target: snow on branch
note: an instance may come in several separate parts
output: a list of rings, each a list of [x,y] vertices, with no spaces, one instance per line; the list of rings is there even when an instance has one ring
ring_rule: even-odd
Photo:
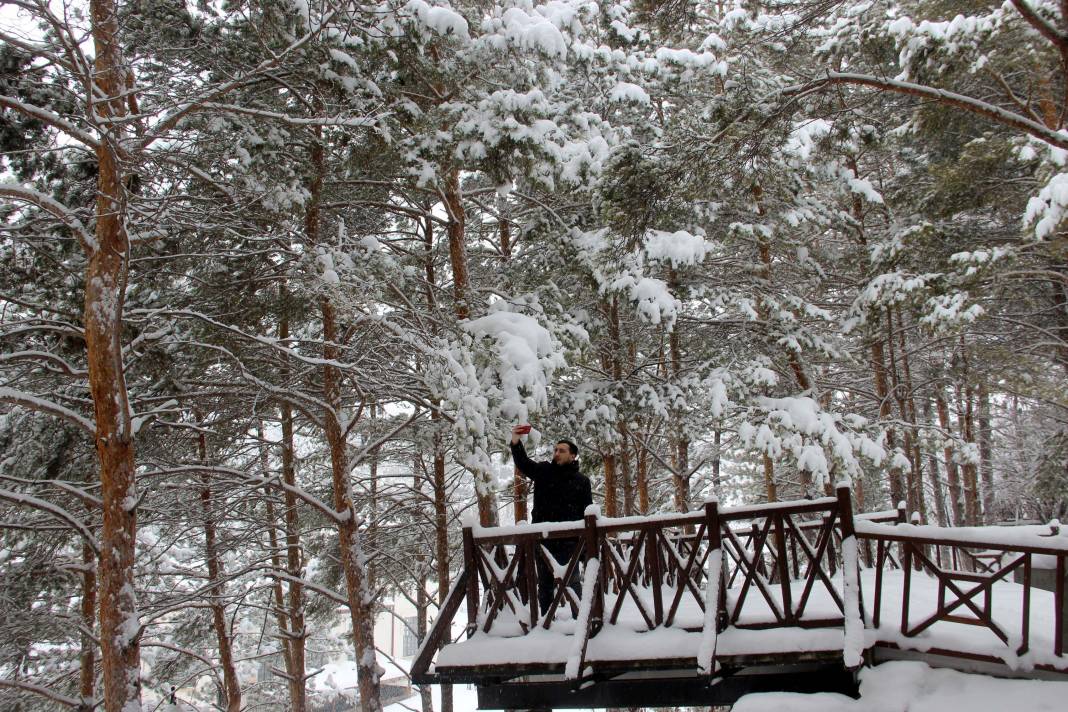
[[[8,387],[0,387],[0,401],[14,404],[32,410],[49,414],[66,420],[77,426],[89,435],[95,437],[96,430],[95,425],[91,420],[57,403]]]
[[[26,351],[13,352],[0,354],[0,363],[29,360],[34,360],[42,362],[51,369],[57,369],[67,375],[81,377],[88,376],[88,371],[76,368],[60,356],[47,351],[26,350]]]
[[[0,688],[6,688],[19,690],[40,695],[54,702],[73,708],[81,708],[83,704],[84,700],[80,698],[75,698],[64,695],[46,687],[23,681],[17,680],[0,679]],[[90,707],[95,707],[95,704],[90,704]]]
[[[99,556],[100,551],[99,544],[89,529],[73,515],[61,507],[45,500],[29,495],[0,488],[0,499],[20,505],[24,505],[44,512],[66,523],[78,532]]]
[[[55,113],[47,109],[20,101],[10,96],[0,95],[0,107],[10,109],[42,122],[75,139],[90,148],[95,149],[99,146],[99,142],[96,138]]]
[[[72,230],[86,252],[91,254],[96,248],[95,237],[88,231],[72,210],[50,196],[18,183],[11,181],[0,182],[0,196],[34,205],[50,213]]]
[[[234,89],[260,79],[263,74],[282,63],[284,59],[318,36],[326,24],[330,22],[339,11],[336,7],[326,14],[318,25],[312,28],[305,34],[298,38],[283,50],[264,60],[246,74],[205,92],[201,97],[185,103],[177,109],[164,117],[152,127],[147,136],[138,148],[144,150],[168,131],[172,129],[186,116],[204,108],[212,100],[223,96]]]
[[[864,74],[829,72],[824,76],[802,85],[784,88],[782,93],[787,96],[801,95],[839,84],[850,84],[868,86],[878,89],[923,98],[961,109],[984,117],[1006,126],[1020,130],[1041,140],[1049,145],[1068,150],[1068,134],[1047,127],[1041,123],[1016,113],[1003,109],[988,102],[947,90],[895,79],[888,79]]]
[[[1068,54],[1068,34],[1060,31],[1037,13],[1025,0],[1010,0],[1012,4],[1023,17],[1030,24],[1044,37],[1056,46],[1063,55]]]
[[[357,117],[345,117],[340,115],[333,117],[318,117],[308,118],[294,117],[286,114],[236,105],[211,103],[203,103],[202,108],[223,112],[233,113],[278,121],[293,126],[337,126],[349,128],[364,128],[376,126],[377,118]]]

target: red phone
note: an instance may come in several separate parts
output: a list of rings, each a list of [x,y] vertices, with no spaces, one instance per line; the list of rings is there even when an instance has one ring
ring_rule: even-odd
[[[529,434],[532,429],[532,425],[528,424],[518,426],[517,431],[518,434]]]

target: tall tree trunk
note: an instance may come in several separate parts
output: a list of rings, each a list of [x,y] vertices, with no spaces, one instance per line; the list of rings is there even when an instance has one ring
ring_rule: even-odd
[[[428,630],[428,610],[430,603],[427,591],[428,576],[427,557],[425,553],[421,551],[416,554],[416,635],[420,645],[425,641]],[[423,475],[427,474],[425,467],[421,468],[423,462],[421,457],[418,453],[413,460],[413,491],[421,501],[423,497]],[[430,685],[420,685],[419,690],[422,712],[433,712],[433,703]]]
[[[672,414],[674,422],[671,429],[672,447],[671,457],[673,469],[674,500],[675,510],[679,512],[689,512],[690,498],[689,463],[689,447],[690,441],[681,412],[676,411]],[[676,383],[680,382],[682,375],[680,336],[677,329],[673,328],[668,336],[669,346],[669,358],[671,370],[671,379]],[[669,273],[669,282],[675,290],[678,286],[677,272],[673,269]]]
[[[611,300],[601,303],[608,325],[608,348],[601,353],[602,367],[611,374],[613,389],[622,389],[622,366],[620,352],[622,345],[617,298],[613,296]],[[610,517],[619,515],[619,469],[621,448],[626,446],[623,436],[619,434],[619,440],[608,444],[603,457],[605,472],[605,514]],[[617,435],[625,426],[621,412],[617,417]],[[627,505],[624,500],[624,510]]]
[[[450,586],[448,527],[448,494],[446,486],[446,464],[444,450],[439,428],[435,426],[433,468],[433,495],[435,538],[435,558],[437,575],[438,599],[439,611],[444,606]],[[440,685],[442,712],[453,712],[453,701],[452,686],[447,684]],[[435,410],[431,414],[432,422],[440,419],[440,414]]]
[[[509,218],[509,211],[507,197],[501,197],[498,200],[500,251],[501,249],[502,260],[506,262],[510,260],[512,252],[511,224]]]
[[[904,355],[903,324],[899,324],[898,330],[902,335],[902,352],[900,356],[895,353],[893,318],[893,310],[886,308],[886,342],[888,349],[889,371],[894,399],[897,404],[900,418],[910,426],[903,429],[903,450],[910,463],[910,467],[906,477],[908,510],[919,514],[923,522],[927,522],[926,509],[920,476],[919,464],[915,455],[918,451],[914,446],[915,424],[912,420],[905,401],[912,396],[901,381],[898,370],[898,361],[901,360],[904,368]]]
[[[949,526],[948,514],[943,486],[936,456],[933,451],[928,451],[928,467],[931,473],[932,486],[939,526]],[[934,425],[929,398],[922,398],[924,422],[933,429]]]
[[[873,330],[874,337],[871,345],[873,376],[879,408],[880,420],[885,424],[891,416],[891,407],[886,365],[884,344],[877,328]],[[889,471],[891,502],[891,506],[895,506],[905,499],[905,490],[900,467],[891,467]],[[894,428],[887,426],[887,444],[892,453],[896,447],[896,441]]]
[[[223,675],[223,688],[220,692],[220,707],[224,707],[229,712],[241,712],[241,690],[234,663],[230,633],[227,625],[224,599],[223,566],[218,553],[216,539],[216,523],[210,473],[204,471],[201,475],[201,490],[200,495],[203,523],[205,560],[208,578],[209,605],[219,653],[219,662]],[[198,454],[201,465],[208,465],[206,437],[202,429],[198,435]],[[202,417],[198,412],[197,417],[198,423],[202,421]]]
[[[528,488],[526,478],[519,472],[518,468],[513,467],[513,495],[514,517],[514,522],[529,521],[527,496]]]
[[[444,604],[450,587],[449,566],[448,521],[448,493],[446,487],[446,462],[441,430],[441,415],[438,409],[440,402],[434,401],[431,413],[431,420],[433,431],[433,473],[432,477],[434,517],[435,559],[438,593],[438,605],[439,611]],[[427,287],[425,294],[428,311],[433,314],[438,307],[434,290],[436,282],[433,254],[434,240],[433,223],[429,216],[429,207],[426,208],[428,214],[423,223],[424,237],[424,267]],[[440,690],[442,712],[453,712],[453,702],[452,685],[442,684]]]
[[[961,468],[964,490],[965,519],[968,526],[977,526],[980,522],[977,468],[971,453],[962,464]],[[963,388],[958,388],[957,396],[962,408],[963,417],[959,419],[960,434],[963,441],[971,446],[975,443],[974,408],[974,387],[967,383]],[[967,379],[967,371],[965,367],[965,379]]]
[[[369,454],[369,499],[368,503],[369,519],[364,540],[365,549],[368,553],[367,578],[367,585],[369,590],[374,591],[378,590],[378,576],[377,567],[374,562],[373,553],[378,550],[379,532],[378,471],[379,449],[376,445]],[[370,438],[375,438],[375,427],[377,419],[377,402],[371,401],[369,409],[371,423]]]
[[[958,465],[954,457],[954,450],[949,439],[952,435],[953,429],[950,420],[947,401],[940,387],[936,394],[936,405],[939,421],[945,443],[943,451],[946,467],[950,501],[950,509],[953,517],[952,526],[964,526],[962,490]]]
[[[773,284],[773,275],[770,241],[765,237],[761,236],[757,238],[757,247],[761,268],[758,273],[765,289],[770,290]],[[789,349],[787,356],[788,365],[801,391],[812,391],[812,382],[801,362],[800,353]],[[768,501],[778,501],[778,486],[773,463],[765,452],[762,457]],[[765,326],[764,338],[769,343],[773,341],[773,335],[769,326],[771,322],[771,313],[765,299],[762,297],[757,300],[757,312]],[[757,213],[762,219],[766,214],[763,202],[763,188],[759,183],[755,183],[750,187]],[[806,470],[800,470],[801,486],[808,494],[812,488],[811,474]]]
[[[129,244],[125,223],[126,198],[120,156],[127,105],[122,99],[127,71],[121,55],[117,2],[113,0],[90,0],[91,30],[94,44],[93,95],[87,98],[94,116],[103,129],[97,151],[97,185],[95,241],[89,252],[85,283],[84,324],[90,390],[95,414],[95,443],[99,462],[103,516],[99,570],[99,605],[101,660],[105,712],[140,712],[140,627],[134,580],[136,533],[136,508],[135,455],[121,344],[124,300],[128,274]]]
[[[282,550],[277,532],[285,528],[275,508],[275,488],[281,492],[285,489],[266,484],[264,488],[268,541],[272,571],[276,574],[271,586],[274,614],[279,637],[287,684],[291,691],[292,682],[295,678],[292,649],[293,645],[289,617],[287,610],[282,574],[287,571],[282,558]],[[263,478],[268,483],[271,479],[269,459],[269,451],[262,422],[258,425],[257,432],[260,443],[260,455]],[[296,708],[291,699],[291,709]]]
[[[287,614],[284,588],[281,576],[276,575],[271,586],[275,621],[278,631],[287,683],[294,677],[289,629],[289,620]],[[282,528],[274,503],[273,487],[266,485],[264,489],[268,538],[272,571],[280,574],[285,572],[277,530]]]
[[[82,630],[80,638],[79,667],[79,695],[82,702],[76,712],[90,712],[93,708],[94,690],[96,674],[95,667],[96,642],[93,632],[95,628],[97,583],[96,578],[96,557],[92,548],[87,542],[83,542],[82,551],[82,593],[80,609]]]
[[[325,432],[330,451],[332,475],[333,503],[338,519],[339,554],[345,579],[348,604],[350,611],[356,660],[358,686],[362,712],[378,712],[382,709],[380,697],[380,684],[374,639],[373,593],[367,585],[366,558],[363,552],[358,519],[352,497],[345,429],[341,423],[340,371],[334,364],[341,358],[334,307],[329,298],[324,296],[320,301],[324,342],[323,357],[325,362],[323,369],[324,399],[327,407],[324,412]]]
[[[980,383],[977,394],[979,407],[978,418],[978,428],[980,463],[980,469],[982,484],[982,503],[984,523],[989,524],[996,522],[994,479],[992,455],[992,434],[990,414],[990,396],[984,383]]]
[[[623,498],[624,516],[634,516],[637,512],[634,482],[632,475],[631,460],[631,448],[628,440],[626,424],[622,419],[616,423],[619,436],[619,472],[621,479]]]
[[[470,290],[465,234],[465,212],[463,207],[458,168],[451,168],[446,178],[443,191],[444,203],[448,216],[447,231],[450,260],[452,270],[455,307],[455,316],[458,321],[463,321],[469,318],[471,313]],[[484,526],[495,526],[498,522],[496,495],[494,489],[494,476],[488,472],[473,472],[480,523]]]
[[[765,452],[762,456],[762,460],[766,491],[766,498],[769,503],[778,501],[778,485],[776,479],[773,462]]]
[[[348,423],[342,424],[341,373],[336,364],[342,358],[335,307],[329,296],[324,294],[319,301],[323,332],[323,364],[324,428],[331,459],[333,505],[336,512],[340,563],[344,575],[353,636],[360,701],[362,712],[377,712],[381,711],[380,684],[374,639],[373,592],[368,588],[366,564],[352,492],[346,434]],[[310,151],[311,174],[308,187],[309,196],[305,214],[305,231],[310,245],[318,244],[320,233],[320,209],[325,168],[325,157],[320,128],[313,129]]]
[[[605,516],[610,517],[614,517],[619,516],[618,497],[618,489],[616,473],[616,456],[612,451],[608,450],[603,454],[603,464],[605,473],[604,482],[604,492]]]
[[[638,493],[638,504],[639,514],[647,516],[650,512],[648,477],[649,449],[642,443],[637,444],[636,469],[636,481]]]
[[[303,558],[300,537],[300,527],[297,497],[292,490],[297,488],[294,434],[294,423],[292,409],[288,402],[282,401],[279,406],[281,431],[281,460],[283,481],[287,486],[283,491],[285,507],[286,568],[288,576],[287,600],[288,630],[288,648],[292,663],[291,678],[288,682],[292,712],[305,712],[307,705],[305,677],[307,634],[304,615]],[[289,317],[284,310],[279,325],[279,339],[281,344],[287,344],[289,337]],[[288,377],[288,369],[283,373]]]

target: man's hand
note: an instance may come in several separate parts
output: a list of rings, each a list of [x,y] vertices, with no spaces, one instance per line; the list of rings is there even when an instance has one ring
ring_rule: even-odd
[[[514,426],[512,430],[511,443],[512,445],[519,443],[521,435],[529,434],[531,427],[528,423],[524,425],[520,425]]]

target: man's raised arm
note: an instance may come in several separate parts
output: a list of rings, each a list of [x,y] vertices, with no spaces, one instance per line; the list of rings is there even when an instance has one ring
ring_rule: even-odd
[[[512,431],[510,447],[514,463],[519,472],[532,479],[537,475],[538,465],[528,457],[524,447],[520,440],[520,435],[524,433],[523,426],[515,426]]]

